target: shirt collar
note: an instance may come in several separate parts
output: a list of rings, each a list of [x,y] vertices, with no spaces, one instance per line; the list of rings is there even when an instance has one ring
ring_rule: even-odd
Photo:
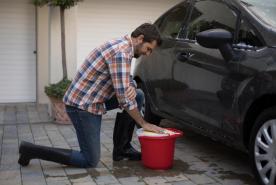
[[[129,42],[131,48],[131,52],[133,52],[131,54],[133,58],[134,55],[134,48],[132,40],[130,35],[126,35],[125,37]]]

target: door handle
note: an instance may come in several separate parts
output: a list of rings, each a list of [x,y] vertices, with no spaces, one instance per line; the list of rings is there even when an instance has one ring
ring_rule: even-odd
[[[181,52],[177,54],[177,59],[182,62],[185,62],[194,55],[194,54],[187,52]]]

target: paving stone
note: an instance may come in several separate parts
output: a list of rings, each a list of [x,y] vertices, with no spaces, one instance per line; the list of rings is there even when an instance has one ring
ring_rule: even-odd
[[[21,104],[20,102],[19,104],[15,104],[16,110],[16,112],[22,112],[22,111],[26,112],[27,110],[27,105],[23,103]]]
[[[192,181],[197,184],[203,184],[214,183],[215,181],[209,177],[204,174],[199,174],[201,175],[197,174],[185,174],[185,176],[186,176]]]
[[[4,138],[2,139],[17,139],[17,130],[16,126],[12,126],[8,125],[9,126],[4,126]]]
[[[220,182],[224,185],[245,185],[245,183],[240,180],[237,180],[234,179],[230,180],[223,180]],[[247,184],[250,185],[252,184]]]
[[[173,185],[196,185],[196,184],[190,181],[180,181],[171,183]]]
[[[90,182],[77,182],[71,183],[74,185],[96,185],[96,183],[92,181],[88,181]]]
[[[22,104],[18,104],[14,107],[16,107],[16,123],[29,123],[28,111],[26,105]]]
[[[92,176],[90,176],[87,174],[83,175],[70,175],[69,178],[70,180],[73,184],[78,183],[84,183],[88,182],[96,184],[91,177]]]
[[[4,126],[3,135],[2,145],[1,166],[2,169],[10,169],[12,170],[19,169],[19,167],[17,163],[14,163],[14,161],[17,161],[18,157],[18,145],[17,130],[16,126]]]
[[[112,150],[113,152],[113,143],[105,143],[103,144],[106,149],[111,152]]]
[[[40,120],[38,112],[35,105],[29,105],[27,106],[29,121],[31,123],[38,123],[42,121]]]
[[[20,169],[20,167],[17,163],[18,158],[18,154],[8,155],[2,154],[1,159],[1,168],[8,170],[15,170]],[[5,148],[2,149],[5,150]]]
[[[65,139],[67,143],[68,143],[70,147],[78,146],[78,141],[75,133],[72,129],[71,127],[65,126],[67,127],[62,126],[58,126],[58,128],[60,132]]]
[[[101,142],[105,144],[112,144],[113,146],[113,139],[105,134],[102,134],[101,137]]]
[[[109,111],[105,114],[104,114],[102,118],[105,120],[112,119],[114,119],[117,113],[117,112],[121,112],[123,110],[117,109],[112,110]]]
[[[108,175],[104,176],[99,176],[95,178],[96,183],[99,185],[109,184],[113,184],[118,183],[118,180],[112,175]]]
[[[47,177],[46,179],[47,185],[71,185],[71,184],[67,177]]]
[[[47,134],[50,140],[54,147],[66,148],[68,149],[70,148],[63,136],[61,134],[56,126],[52,126],[54,127],[45,127],[46,131]]]
[[[51,165],[51,166],[46,165],[48,166],[43,165],[43,170],[45,177],[63,177],[67,176],[63,168],[62,169],[62,165],[54,166]]]
[[[39,163],[38,160],[32,160],[32,165],[30,165],[27,167],[22,167],[21,170],[22,179],[23,185],[46,185],[46,183],[43,172]]]
[[[11,105],[10,106],[6,106],[5,108],[4,117],[4,122],[5,124],[9,124],[13,123],[12,124],[16,123],[16,111],[15,106]]]
[[[153,177],[147,177],[143,179],[148,185],[167,185],[172,183],[167,183],[167,180],[160,176],[157,176]]]
[[[182,181],[188,180],[188,178],[182,174],[178,174],[180,175],[170,176],[165,176],[162,178],[166,179],[167,182],[171,182]]]
[[[4,109],[5,110],[4,107],[5,106],[0,106],[0,124],[3,124],[4,122],[4,111],[5,113]]]
[[[31,123],[37,123],[41,122],[40,118],[39,117],[38,112],[30,112],[29,110],[28,115],[30,124]]]
[[[0,169],[0,184],[3,185],[21,185],[21,177],[20,170],[14,170]]]
[[[200,159],[190,154],[194,154],[191,152],[189,153],[178,150],[180,149],[175,149],[175,157],[182,160],[182,161],[195,162],[202,162]]]
[[[82,168],[68,167],[67,166],[64,168],[67,175],[74,175],[83,174],[87,174],[87,170]]]
[[[48,137],[44,129],[44,125],[42,124],[38,124],[40,125],[32,125],[31,128],[33,136],[36,142],[40,140],[46,140],[44,139],[48,140]]]
[[[19,141],[23,141],[22,140],[29,142],[34,143],[33,140],[33,136],[31,132],[31,129],[29,125],[19,125],[17,126],[18,132],[18,137]]]
[[[3,131],[3,126],[0,126],[0,147],[1,145],[0,150],[0,157],[1,159],[2,149],[2,144],[4,129]]]
[[[145,182],[144,182],[140,179],[137,177],[127,177],[125,178],[120,178],[118,179],[121,184],[123,185],[127,185],[131,184],[132,185],[145,185]]]
[[[16,115],[16,123],[29,123],[29,121],[28,112],[17,112]]]
[[[49,114],[48,111],[48,105],[44,104],[38,104],[37,107],[39,117],[42,122],[47,122],[52,121],[52,119]]]

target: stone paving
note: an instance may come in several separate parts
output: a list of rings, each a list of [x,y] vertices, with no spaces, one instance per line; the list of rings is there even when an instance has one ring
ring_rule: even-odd
[[[168,120],[163,120],[161,125],[169,127],[176,127],[185,131],[185,137],[177,140],[175,152],[174,165],[172,169],[163,171],[159,170],[152,170],[144,168],[140,162],[126,161],[112,162],[112,137],[116,110],[108,114],[103,117],[101,137],[101,160],[98,166],[95,168],[84,169],[71,167],[41,160],[32,160],[29,166],[25,167],[21,167],[17,164],[18,156],[18,146],[21,140],[27,141],[42,145],[75,149],[79,149],[74,129],[72,125],[58,125],[52,122],[47,112],[47,106],[43,105],[29,104],[12,104],[10,105],[0,105],[0,185],[61,185],[65,184],[80,185],[115,185],[119,184],[126,185],[199,185],[204,184],[213,185],[217,185],[221,184],[226,185],[255,185],[256,183],[249,167],[247,155],[202,136],[196,134],[182,128],[178,125]],[[132,142],[135,148],[140,149],[139,141],[135,135]]]

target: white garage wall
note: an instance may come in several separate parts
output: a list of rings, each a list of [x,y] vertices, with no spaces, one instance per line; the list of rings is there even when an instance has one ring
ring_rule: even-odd
[[[132,32],[136,27],[145,22],[153,22],[163,13],[182,0],[139,0],[141,1],[133,0],[85,0],[82,2],[78,3],[78,5],[65,11],[66,45],[68,76],[71,80],[74,77],[78,66],[80,66],[90,51],[100,44],[110,39],[119,37]],[[50,11],[50,84],[58,81],[62,79],[61,57],[60,34],[60,24],[59,9],[52,7]]]
[[[62,69],[61,48],[61,38],[60,21],[60,17],[59,8],[57,7],[51,7],[50,10],[50,79],[50,83],[54,83],[59,81],[62,77]],[[76,47],[77,49],[76,40],[76,29],[77,31],[76,22],[76,18],[77,6],[75,6],[65,11],[65,19],[66,49],[67,69],[68,77],[72,79],[76,71],[77,65],[76,54],[77,52]]]
[[[130,34],[136,27],[145,22],[149,22],[153,23],[159,16],[171,7],[181,1],[179,0],[134,0],[87,0],[78,5],[77,38],[77,65],[79,66],[92,49],[101,44],[107,40],[125,35],[126,34]]]

